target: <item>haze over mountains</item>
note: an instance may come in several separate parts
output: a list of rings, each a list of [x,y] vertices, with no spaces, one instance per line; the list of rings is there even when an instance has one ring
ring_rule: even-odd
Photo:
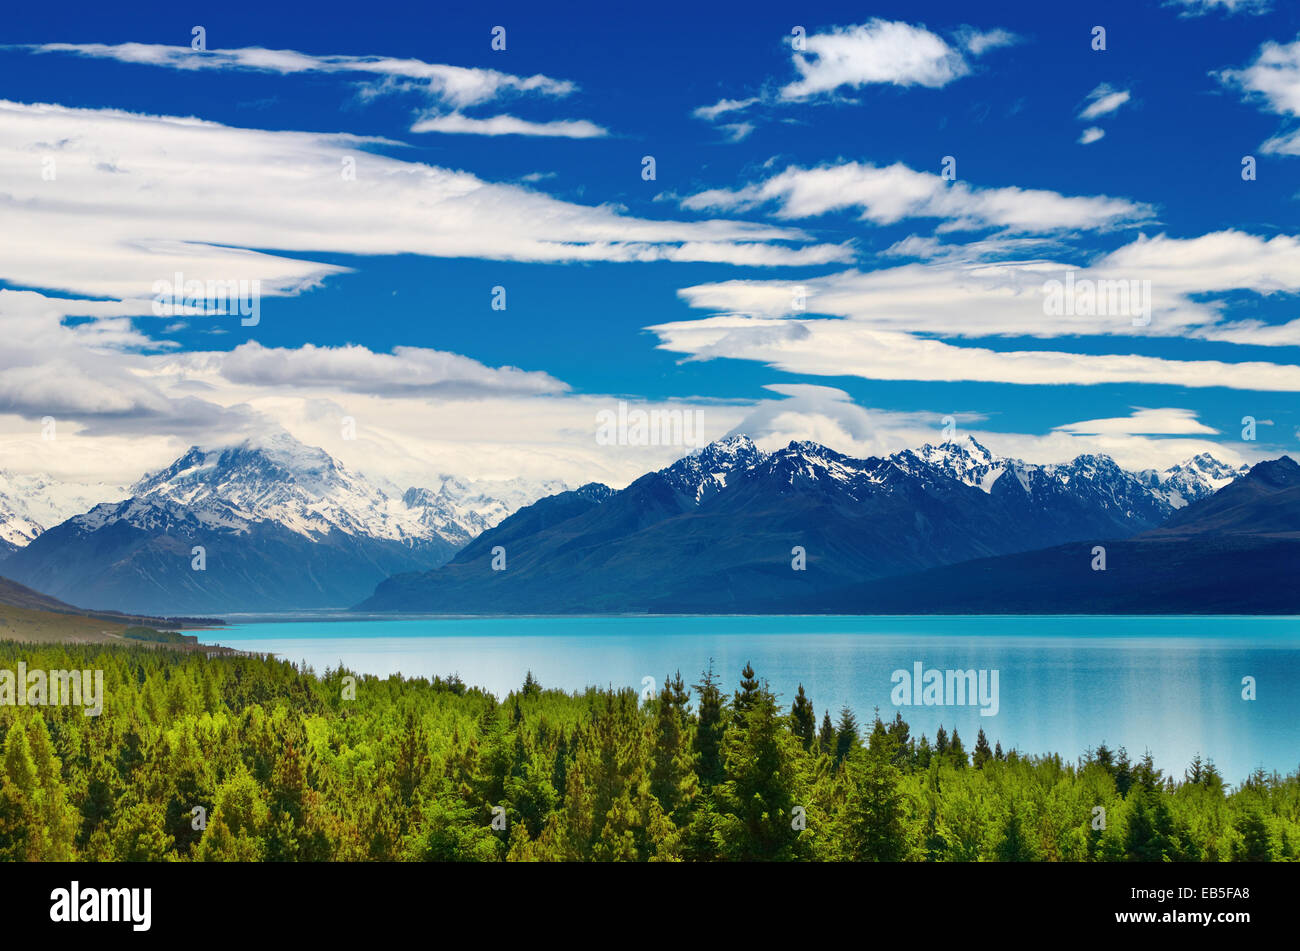
[[[861,460],[811,442],[797,442],[766,454],[743,435],[717,442],[616,492],[594,485],[535,503],[478,537],[446,564],[431,571],[398,575],[382,583],[359,610],[455,613],[720,612],[819,610],[820,597],[871,581],[983,558],[1047,548],[1067,542],[1126,538],[1157,528],[1176,513],[1207,498],[1245,472],[1203,455],[1164,472],[1126,472],[1105,455],[1084,455],[1061,465],[1036,465],[996,456],[972,438]],[[505,570],[492,570],[494,555],[505,556]],[[806,567],[793,568],[801,548]]]

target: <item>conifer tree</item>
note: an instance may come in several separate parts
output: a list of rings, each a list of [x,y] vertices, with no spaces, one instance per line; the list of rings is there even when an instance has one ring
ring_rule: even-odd
[[[824,712],[818,738],[818,744],[820,751],[823,755],[831,755],[835,748],[835,730],[831,722],[828,709]]]
[[[699,709],[693,747],[697,757],[697,774],[702,788],[709,789],[725,780],[721,746],[725,728],[725,703],[719,683],[711,664],[694,688],[699,698]]]
[[[846,705],[841,709],[836,729],[835,742],[834,765],[839,766],[852,750],[856,749],[860,743],[860,739],[856,717],[850,708]]]
[[[810,750],[816,738],[816,720],[813,706],[806,696],[803,685],[799,683],[797,695],[792,705],[791,712],[791,729],[805,750]]]
[[[740,684],[741,689],[735,692],[733,708],[737,714],[742,715],[747,711],[758,694],[760,686],[751,664],[747,662],[742,672]]]

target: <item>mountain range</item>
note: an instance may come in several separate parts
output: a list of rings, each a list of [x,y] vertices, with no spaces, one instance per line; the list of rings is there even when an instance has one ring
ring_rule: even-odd
[[[1215,494],[1179,510],[1158,527],[1123,540],[1064,544],[1041,550],[970,561],[824,592],[814,599],[780,602],[780,610],[798,613],[903,613],[968,614],[972,613],[1085,614],[1300,614],[1300,587],[1295,580],[1300,561],[1300,465],[1286,456],[1259,464]],[[1097,556],[1104,549],[1104,569]]]
[[[762,452],[747,436],[735,436],[712,444],[617,491],[595,484],[538,501],[475,538],[446,563],[427,571],[402,573],[382,582],[358,610],[438,613],[771,612],[824,609],[825,598],[852,605],[856,588],[880,579],[904,577],[945,566],[1096,540],[1126,539],[1159,529],[1181,512],[1190,512],[1247,473],[1204,454],[1166,471],[1128,472],[1105,455],[1082,455],[1065,464],[1036,465],[995,455],[971,438],[880,457],[853,458],[812,442],[794,442],[774,452]]]
[[[171,464],[85,511],[42,531],[18,479],[0,480],[0,525],[10,550],[0,552],[0,575],[74,605],[136,614],[187,615],[340,608],[402,613],[804,612],[885,613],[1010,611],[1181,610],[1195,602],[1246,611],[1279,598],[1209,596],[1223,585],[1203,582],[1199,601],[1182,591],[1206,572],[1236,578],[1214,556],[1243,568],[1294,545],[1300,506],[1290,488],[1291,459],[1234,468],[1205,453],[1167,470],[1126,471],[1105,455],[1082,455],[1065,464],[1038,465],[996,455],[971,438],[860,459],[808,441],[765,452],[742,434],[720,440],[618,490],[594,482],[570,491],[560,483],[471,483],[444,475],[404,490],[372,483],[320,450],[282,434],[222,449],[192,448]],[[1146,569],[1147,586],[1135,581],[1135,564],[1158,555],[1166,569]],[[1095,545],[1105,543],[1108,572],[1086,571]]]
[[[308,447],[284,433],[216,451],[193,447],[165,469],[147,475],[126,490],[124,500],[101,503],[42,532],[34,521],[10,517],[11,552],[0,563],[0,574],[70,603],[142,614],[191,614],[345,607],[369,594],[377,583],[393,573],[439,565],[470,540],[524,503],[564,486],[554,483],[529,490],[521,483],[501,483],[503,499],[481,486],[441,476],[437,488],[412,487],[396,498],[342,465],[321,449]]]

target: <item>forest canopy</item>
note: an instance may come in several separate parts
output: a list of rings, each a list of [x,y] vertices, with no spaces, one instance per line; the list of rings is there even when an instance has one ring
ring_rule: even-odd
[[[692,679],[669,676],[656,696],[643,698],[630,688],[567,693],[541,686],[532,676],[502,701],[457,679],[375,678],[340,669],[318,672],[273,658],[210,656],[149,646],[55,646],[0,643],[0,668],[103,669],[105,697],[101,716],[85,716],[80,708],[0,706],[0,858],[13,861],[792,861],[1294,861],[1300,853],[1300,774],[1255,773],[1230,789],[1212,763],[1197,757],[1180,777],[1165,776],[1150,759],[1101,745],[1068,762],[1059,755],[1023,755],[980,732],[974,739],[940,727],[935,736],[915,736],[901,716],[861,718],[856,711],[816,709],[802,687],[787,706],[748,665],[733,692],[712,669]]]

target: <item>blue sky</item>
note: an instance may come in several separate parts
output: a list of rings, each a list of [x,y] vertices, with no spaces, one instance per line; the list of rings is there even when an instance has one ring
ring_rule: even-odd
[[[1207,447],[1237,461],[1294,452],[1300,420],[1300,246],[1296,239],[1300,170],[1300,18],[1293,4],[957,3],[671,5],[632,10],[574,3],[561,13],[517,3],[461,12],[428,8],[291,15],[256,5],[90,7],[56,19],[32,6],[8,12],[0,58],[0,160],[11,235],[0,265],[0,313],[17,343],[0,363],[0,465],[123,482],[196,442],[223,442],[280,426],[398,484],[431,469],[470,476],[626,480],[681,450],[595,446],[594,412],[617,403],[701,407],[712,437],[741,427],[770,442],[807,436],[862,454],[936,439],[945,414],[997,450],[1044,462],[1098,449],[1131,466],[1165,466]],[[260,278],[261,322],[151,314],[139,305],[181,260],[196,279]],[[1151,283],[1150,324],[1135,327],[1128,314],[1065,318],[1043,312],[1043,284],[1065,275]],[[46,416],[66,424],[57,447],[31,438]],[[1261,420],[1256,443],[1240,440],[1243,415]],[[358,420],[357,440],[338,435],[341,415]],[[493,287],[506,288],[507,310],[490,309]],[[192,26],[205,28],[205,51],[190,49]],[[330,171],[351,155],[356,181]],[[955,182],[940,178],[944,156],[955,158]],[[1243,156],[1255,158],[1256,179],[1242,181]],[[806,310],[790,309],[793,287],[804,288]],[[496,25],[506,27],[506,49],[490,48]],[[1092,49],[1094,26],[1105,27],[1105,50]]]

